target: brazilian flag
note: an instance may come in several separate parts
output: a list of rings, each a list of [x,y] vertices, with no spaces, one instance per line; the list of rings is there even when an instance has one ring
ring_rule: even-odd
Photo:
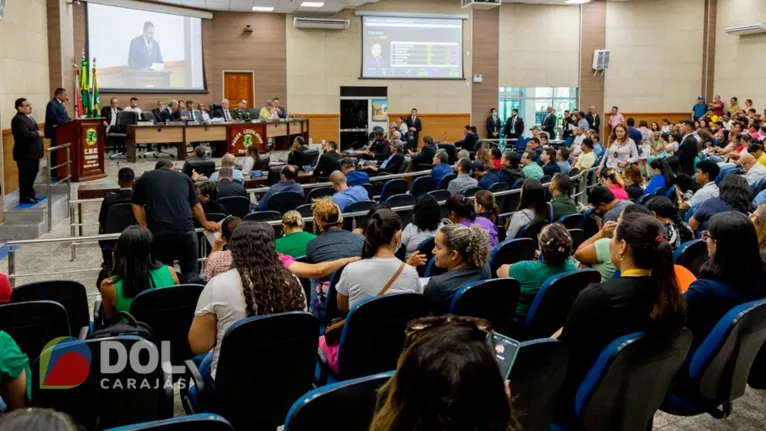
[[[89,74],[88,61],[86,57],[83,57],[81,64],[80,85],[81,96],[82,112],[86,117],[90,117],[90,101]]]
[[[96,118],[100,117],[100,97],[97,80],[96,70],[95,63],[95,58],[94,60],[94,65],[92,70],[93,84],[93,101],[91,113],[91,118]]]

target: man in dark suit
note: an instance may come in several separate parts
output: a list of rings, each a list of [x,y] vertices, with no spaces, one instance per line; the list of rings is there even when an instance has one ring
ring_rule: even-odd
[[[685,120],[682,125],[684,134],[677,152],[683,173],[692,176],[696,173],[694,165],[695,158],[698,154],[698,142],[694,135],[695,127],[695,123],[690,120]]]
[[[541,127],[542,131],[547,132],[550,139],[555,139],[555,133],[556,117],[551,106],[548,106],[546,110],[546,114],[545,114],[541,123]]]
[[[101,116],[106,118],[105,123],[107,127],[107,134],[116,124],[117,113],[123,111],[119,106],[119,99],[116,97],[112,97],[110,100],[110,106],[104,107],[101,111]]]
[[[164,101],[158,99],[157,104],[157,108],[156,108],[152,110],[152,114],[154,115],[155,121],[155,122],[159,122],[164,121],[163,118],[163,112],[167,112],[168,110],[166,106]]]
[[[222,167],[219,171],[217,186],[218,190],[217,200],[226,197],[235,197],[239,196],[244,197],[248,196],[244,186],[233,179],[233,169],[230,167]]]
[[[597,133],[599,133],[601,121],[599,114],[596,112],[596,108],[593,104],[589,108],[589,112],[585,116],[586,121],[588,121],[589,127],[590,129],[594,129]]]
[[[65,89],[61,88],[57,88],[54,93],[54,98],[49,101],[46,107],[44,137],[50,139],[50,146],[53,147],[57,146],[56,138],[55,127],[59,125],[70,121],[64,102],[67,100],[67,93]],[[55,151],[51,153],[51,162],[53,166],[59,165],[56,161],[57,152]]]
[[[107,221],[109,209],[118,204],[132,204],[133,188],[135,173],[131,168],[123,167],[118,172],[118,184],[120,188],[117,193],[111,193],[105,196],[102,202],[99,213],[99,234],[107,233]],[[103,266],[112,264],[112,251],[116,241],[110,240],[108,241],[98,241],[102,250]]]
[[[464,126],[464,138],[461,140],[454,143],[455,146],[459,149],[465,149],[469,151],[475,151],[476,142],[478,141],[478,136],[473,132],[471,124]]]
[[[412,170],[415,171],[419,169],[418,164],[425,164],[430,165],[433,163],[433,159],[438,149],[432,138],[429,136],[425,136],[424,141],[425,145],[424,146],[419,153],[416,154],[414,151],[409,151],[412,161],[414,165]]]
[[[490,112],[490,116],[486,119],[487,134],[488,139],[499,139],[502,126],[502,120],[498,116],[497,110],[493,107]]]
[[[129,52],[128,65],[131,69],[138,70],[149,69],[154,63],[164,63],[159,44],[154,38],[155,28],[152,22],[148,21],[143,24],[143,31],[142,35],[132,39]]]
[[[278,110],[279,119],[280,118],[287,118],[287,114],[285,106],[281,106],[281,103],[279,98],[274,98],[272,101],[273,107]]]
[[[398,140],[391,143],[391,154],[377,166],[368,166],[364,168],[364,170],[378,173],[379,174],[398,174],[404,160],[405,145],[402,141]]]
[[[513,108],[511,117],[507,119],[505,126],[505,130],[504,134],[506,139],[517,139],[523,135],[524,129],[524,121],[518,114],[518,110]]]
[[[417,117],[418,111],[414,107],[411,111],[411,116],[406,119],[406,123],[408,131],[408,135],[410,135],[413,139],[410,143],[410,148],[414,147],[416,149],[418,145],[419,134],[422,129],[422,124],[420,118]],[[433,156],[433,154],[429,160],[429,164]]]
[[[233,119],[233,115],[230,109],[230,101],[227,99],[223,99],[221,102],[221,107],[213,112],[213,118],[222,118],[226,121],[230,121]]]
[[[16,114],[11,123],[12,134],[14,139],[13,156],[18,168],[18,179],[20,194],[20,203],[37,203],[33,184],[39,170],[39,161],[43,153],[43,133],[39,130],[37,122],[31,117],[32,107],[31,103],[25,98],[20,98],[15,101]]]
[[[330,141],[325,144],[324,151],[320,157],[316,166],[313,172],[314,177],[324,177],[329,178],[330,174],[336,170],[340,170],[339,160],[341,159],[341,155],[337,151],[337,143],[333,141]]]
[[[168,102],[168,109],[160,113],[163,122],[184,121],[188,119],[182,116],[179,108],[178,101],[172,100]]]

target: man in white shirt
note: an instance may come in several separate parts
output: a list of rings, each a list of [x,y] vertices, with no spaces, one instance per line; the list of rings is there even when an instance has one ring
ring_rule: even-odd
[[[705,201],[711,198],[719,197],[719,189],[715,182],[716,178],[720,172],[720,168],[718,164],[709,159],[699,161],[696,167],[696,172],[694,177],[695,181],[700,187],[692,196],[690,200],[680,205],[680,210],[688,210],[692,207],[697,207]],[[676,187],[677,195],[681,199],[681,191]]]
[[[135,97],[131,97],[130,101],[130,105],[129,107],[124,109],[125,112],[134,112],[138,114],[140,116],[142,112],[142,110],[138,105],[138,99]]]
[[[766,167],[758,162],[753,155],[749,153],[746,153],[740,156],[739,163],[745,171],[745,178],[749,184],[753,184],[766,176]]]
[[[571,147],[571,152],[572,156],[576,158],[582,151],[581,147],[583,142],[586,137],[586,135],[583,128],[578,126],[573,129],[573,133],[574,139],[573,143]]]
[[[213,114],[213,118],[222,118],[226,121],[232,121],[232,115],[229,109],[230,107],[230,103],[228,99],[223,99],[221,102],[221,108],[216,110]]]

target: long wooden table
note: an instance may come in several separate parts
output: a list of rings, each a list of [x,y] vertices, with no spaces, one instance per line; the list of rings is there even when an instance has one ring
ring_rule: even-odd
[[[137,145],[162,144],[177,146],[179,160],[186,160],[186,145],[204,142],[226,142],[226,152],[238,155],[244,155],[246,148],[252,145],[256,145],[261,153],[267,152],[266,142],[272,138],[276,150],[288,150],[293,139],[298,136],[302,136],[307,143],[309,138],[309,119],[294,118],[286,121],[252,122],[236,122],[209,124],[170,124],[136,125],[128,126],[126,147],[127,151],[126,157],[128,162],[135,163],[137,159],[136,154]]]

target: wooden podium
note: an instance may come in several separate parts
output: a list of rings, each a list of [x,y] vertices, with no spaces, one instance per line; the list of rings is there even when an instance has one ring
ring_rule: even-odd
[[[230,123],[228,126],[228,132],[226,152],[238,156],[242,156],[246,154],[246,149],[254,144],[260,154],[267,153],[266,142],[266,123],[257,123],[245,122],[243,123]]]
[[[56,136],[56,146],[70,143],[71,171],[73,182],[86,181],[105,177],[104,147],[106,139],[106,132],[104,124],[104,118],[90,118],[86,119],[78,119],[56,126],[55,130]],[[66,149],[56,150],[56,165],[60,165],[66,162]],[[66,176],[66,165],[55,170],[56,177],[60,179]]]

